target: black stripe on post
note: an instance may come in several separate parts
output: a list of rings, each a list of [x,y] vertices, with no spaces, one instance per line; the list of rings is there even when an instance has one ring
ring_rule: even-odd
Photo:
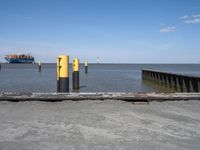
[[[41,72],[41,65],[39,65],[38,68],[39,72]]]
[[[85,74],[89,73],[88,72],[88,66],[85,66]]]
[[[57,83],[57,92],[60,92],[60,82],[58,78]]]
[[[58,81],[57,82],[57,90],[60,92],[69,92],[69,78],[68,77],[64,78],[65,77],[60,77]]]
[[[79,89],[79,71],[74,71],[73,74],[73,89],[75,90]]]

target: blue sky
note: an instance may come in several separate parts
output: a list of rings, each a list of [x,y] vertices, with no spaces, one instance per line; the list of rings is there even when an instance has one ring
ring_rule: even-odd
[[[3,56],[11,53],[25,53],[34,55],[36,59],[45,62],[56,62],[56,57],[61,54],[65,54],[70,55],[70,58],[78,57],[82,62],[86,60],[90,62],[95,62],[98,55],[101,62],[120,63],[200,63],[200,0],[122,0],[0,0],[0,61],[4,61]]]

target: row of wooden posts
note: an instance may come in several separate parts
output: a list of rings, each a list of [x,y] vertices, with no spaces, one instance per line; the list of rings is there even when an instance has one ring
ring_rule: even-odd
[[[173,73],[169,73],[157,71],[147,70],[142,70],[142,78],[143,80],[151,82],[155,84],[160,85],[173,91],[180,92],[200,92],[200,77],[196,77],[192,76],[182,75]]]

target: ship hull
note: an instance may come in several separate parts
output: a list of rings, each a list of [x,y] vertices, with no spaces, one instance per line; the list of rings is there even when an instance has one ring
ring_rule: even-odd
[[[8,58],[4,58],[10,63],[34,63],[34,59],[20,59]]]

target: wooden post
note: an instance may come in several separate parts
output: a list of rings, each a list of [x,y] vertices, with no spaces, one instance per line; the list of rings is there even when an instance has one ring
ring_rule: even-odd
[[[85,74],[89,73],[88,72],[88,63],[89,62],[85,61]]]
[[[41,72],[41,62],[39,60],[38,65],[38,71]]]

